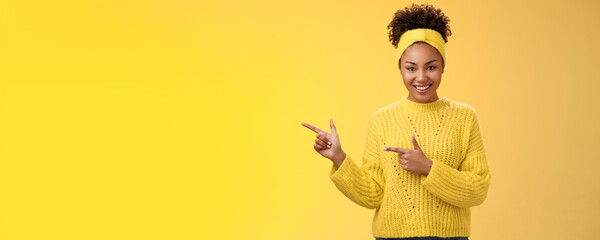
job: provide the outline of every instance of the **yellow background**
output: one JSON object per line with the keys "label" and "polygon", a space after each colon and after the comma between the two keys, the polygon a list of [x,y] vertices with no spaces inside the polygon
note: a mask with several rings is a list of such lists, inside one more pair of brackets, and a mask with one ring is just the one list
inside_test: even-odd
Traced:
{"label": "yellow background", "polygon": [[[299,124],[306,121],[329,131],[328,120],[334,118],[344,150],[360,163],[364,145],[367,119],[373,112],[407,94],[394,61],[395,50],[388,41],[387,27],[397,9],[410,5],[409,1],[190,1],[140,1],[130,0],[80,1],[3,1],[0,5],[0,239],[373,239],[371,225],[374,210],[363,208],[347,199],[328,178],[331,162],[317,154],[312,147],[315,135]],[[600,1],[432,1],[450,17],[453,34],[447,43],[448,62],[438,94],[473,106],[478,112],[492,177],[487,201],[472,209],[472,239],[592,239],[600,235],[600,197],[598,148],[600,133],[598,57],[600,53]]]}

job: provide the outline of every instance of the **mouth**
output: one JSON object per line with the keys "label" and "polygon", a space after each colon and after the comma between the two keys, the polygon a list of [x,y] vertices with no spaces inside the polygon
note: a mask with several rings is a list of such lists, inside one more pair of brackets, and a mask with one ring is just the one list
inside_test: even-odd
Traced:
{"label": "mouth", "polygon": [[411,85],[418,91],[416,92],[422,93],[426,93],[430,88],[433,84],[428,84],[430,85]]}

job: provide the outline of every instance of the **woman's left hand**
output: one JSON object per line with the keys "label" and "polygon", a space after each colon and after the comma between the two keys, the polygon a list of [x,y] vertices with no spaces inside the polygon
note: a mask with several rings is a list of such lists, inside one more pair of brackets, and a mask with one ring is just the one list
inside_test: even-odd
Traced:
{"label": "woman's left hand", "polygon": [[430,171],[433,164],[433,161],[427,158],[421,149],[417,142],[414,133],[411,140],[415,149],[411,149],[392,147],[384,147],[383,150],[388,151],[397,152],[399,156],[399,160],[401,165],[405,170],[419,174],[428,175]]}

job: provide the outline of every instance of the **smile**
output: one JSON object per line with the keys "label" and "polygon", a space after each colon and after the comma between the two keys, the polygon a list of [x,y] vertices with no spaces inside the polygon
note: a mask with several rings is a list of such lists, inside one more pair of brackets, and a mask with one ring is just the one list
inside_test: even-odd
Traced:
{"label": "smile", "polygon": [[413,85],[417,91],[417,92],[421,93],[425,93],[429,90],[428,89],[433,85],[431,84],[427,85],[421,85],[419,86]]}

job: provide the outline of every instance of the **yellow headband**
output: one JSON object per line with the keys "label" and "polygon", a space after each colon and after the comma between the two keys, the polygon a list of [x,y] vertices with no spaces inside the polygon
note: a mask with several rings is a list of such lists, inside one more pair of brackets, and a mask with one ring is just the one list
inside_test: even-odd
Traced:
{"label": "yellow headband", "polygon": [[430,29],[421,28],[417,28],[408,31],[402,34],[398,43],[398,49],[396,58],[398,62],[399,61],[404,51],[415,42],[425,42],[437,49],[441,55],[445,65],[446,61],[445,42],[440,33],[434,30]]}

